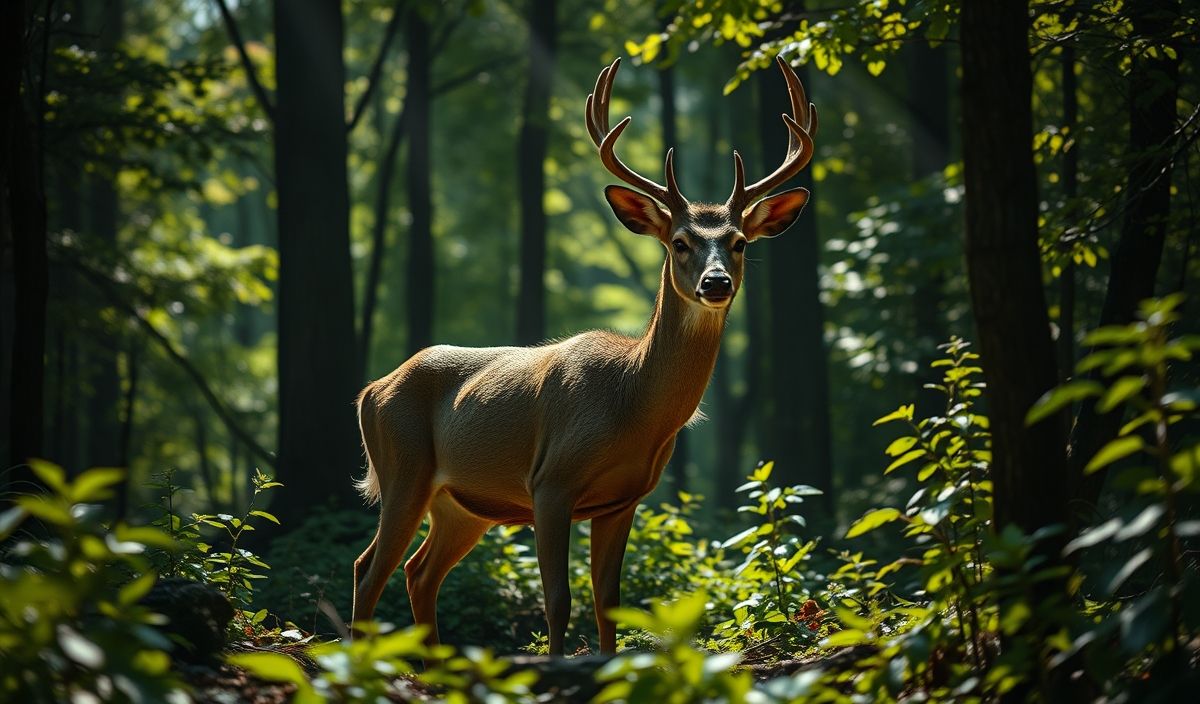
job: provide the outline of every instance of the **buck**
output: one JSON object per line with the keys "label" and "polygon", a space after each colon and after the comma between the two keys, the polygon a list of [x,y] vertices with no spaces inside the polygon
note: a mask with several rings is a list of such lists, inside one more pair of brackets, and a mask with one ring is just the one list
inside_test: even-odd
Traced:
{"label": "buck", "polygon": [[435,345],[416,354],[389,375],[368,385],[358,397],[358,417],[369,468],[357,487],[368,501],[380,503],[379,527],[373,541],[355,563],[354,622],[370,619],[385,586],[427,514],[430,522],[427,537],[404,566],[414,620],[429,627],[428,642],[437,643],[436,598],[443,579],[493,525],[532,524],[545,602],[550,654],[562,656],[571,603],[568,581],[569,535],[572,521],[591,520],[591,572],[601,652],[615,652],[616,630],[606,613],[619,603],[620,574],[627,539],[639,500],[653,490],[673,451],[677,434],[694,416],[713,371],[727,315],[742,282],[746,244],[783,233],[798,217],[810,194],[802,187],[765,197],[808,164],[813,154],[816,114],[798,78],[783,59],[777,60],[788,85],[792,115],[782,115],[790,136],[784,162],[767,177],[746,186],[742,158],[734,151],[735,183],[725,204],[692,203],[681,194],[673,169],[673,149],[665,153],[665,186],[634,172],[615,155],[614,146],[632,119],[627,116],[610,131],[607,113],[619,59],[603,70],[586,102],[586,125],[607,170],[637,190],[610,184],[604,194],[620,222],[632,232],[656,238],[666,250],[654,313],[640,338],[594,330],[536,347],[466,348]]}

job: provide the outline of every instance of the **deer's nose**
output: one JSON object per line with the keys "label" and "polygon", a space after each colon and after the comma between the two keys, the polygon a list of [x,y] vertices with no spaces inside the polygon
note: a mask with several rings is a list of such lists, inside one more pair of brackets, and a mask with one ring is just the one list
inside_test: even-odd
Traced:
{"label": "deer's nose", "polygon": [[718,299],[722,299],[732,295],[733,283],[730,277],[725,272],[709,272],[704,275],[700,282],[698,292],[703,298]]}

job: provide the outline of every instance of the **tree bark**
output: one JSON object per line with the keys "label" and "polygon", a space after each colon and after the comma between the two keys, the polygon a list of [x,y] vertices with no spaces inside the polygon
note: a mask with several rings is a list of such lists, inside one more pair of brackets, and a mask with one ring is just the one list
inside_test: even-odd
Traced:
{"label": "tree bark", "polygon": [[[1126,324],[1134,319],[1139,302],[1154,295],[1155,283],[1162,257],[1171,197],[1170,193],[1179,75],[1178,61],[1160,52],[1157,57],[1141,54],[1134,57],[1130,78],[1130,123],[1129,152],[1135,160],[1127,175],[1125,215],[1117,245],[1112,257],[1109,281],[1099,321],[1100,326]],[[1093,505],[1099,495],[1107,471],[1101,470],[1085,477],[1082,469],[1101,447],[1115,436],[1123,420],[1121,410],[1099,415],[1092,400],[1082,403],[1070,452],[1070,475],[1076,488],[1073,494],[1082,511]],[[1173,17],[1179,13],[1179,4],[1173,0],[1148,0],[1129,7],[1135,34],[1166,42]]]}
{"label": "tree bark", "polygon": [[407,180],[409,208],[411,215],[406,283],[408,324],[408,355],[412,354],[432,344],[435,285],[432,222],[430,131],[430,73],[429,26],[414,9],[407,19],[409,65],[405,110],[408,122],[409,136]]}
{"label": "tree bark", "polygon": [[528,19],[530,32],[528,77],[518,149],[518,179],[520,214],[519,276],[517,308],[517,340],[519,344],[535,344],[545,337],[545,297],[544,280],[546,256],[546,218],[543,201],[545,188],[544,164],[547,153],[551,83],[556,57],[556,0],[530,0]]}
{"label": "tree bark", "polygon": [[992,473],[997,531],[1014,524],[1027,534],[1066,519],[1065,446],[1061,417],[1026,428],[1024,417],[1034,402],[1058,382],[1043,288],[1037,226],[1038,209],[1036,176],[1032,152],[1032,76],[1030,68],[1027,2],[965,3],[961,18],[964,178],[966,190],[966,254],[971,297],[987,386],[993,445]]}
{"label": "tree bark", "polygon": [[353,501],[351,478],[362,463],[352,402],[358,385],[349,236],[349,207],[346,170],[346,133],[344,109],[341,4],[333,0],[276,0],[274,7],[277,78],[275,140],[280,268],[278,288],[279,439],[279,477],[288,487],[276,510],[286,529],[297,527],[313,507],[334,498]]}
{"label": "tree bark", "polygon": [[[834,504],[832,479],[827,352],[824,341],[824,313],[819,296],[820,241],[816,221],[816,209],[811,204],[788,232],[762,246],[768,267],[771,422],[764,458],[776,461],[774,479],[781,485],[806,484],[822,490],[823,495],[805,508],[818,507],[828,515]],[[770,170],[787,153],[788,133],[778,116],[791,111],[786,89],[775,72],[761,71],[759,75],[759,130],[763,153],[761,169]],[[779,190],[798,185],[813,190],[811,171],[806,170]],[[808,81],[807,67],[796,69],[802,82]]]}
{"label": "tree bark", "polygon": [[[31,101],[40,112],[41,96],[33,86],[26,86],[28,95],[21,95],[22,72],[25,67],[28,17],[24,2],[6,2],[0,24],[5,25],[4,76],[4,173],[0,185],[5,188],[11,225],[13,280],[13,331],[11,361],[9,465],[21,465],[43,453],[43,445],[46,306],[48,291],[48,264],[46,244],[46,211],[38,123],[27,111]],[[23,472],[18,478],[29,478]]]}

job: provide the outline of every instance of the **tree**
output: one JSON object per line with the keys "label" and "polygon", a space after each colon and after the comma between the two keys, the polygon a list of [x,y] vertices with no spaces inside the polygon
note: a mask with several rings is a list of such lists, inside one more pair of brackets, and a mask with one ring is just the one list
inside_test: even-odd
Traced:
{"label": "tree", "polygon": [[[769,275],[769,341],[771,417],[765,457],[776,461],[778,478],[786,485],[807,484],[823,491],[818,504],[828,513],[833,508],[832,466],[829,415],[828,363],[824,340],[824,312],[820,300],[819,271],[821,244],[816,224],[815,207],[810,206],[788,232],[766,244]],[[777,76],[765,71],[759,73],[759,132],[762,143],[763,169],[787,152],[787,133],[778,116],[789,111],[789,100]],[[813,189],[812,171],[806,169],[792,183]],[[802,66],[796,71],[802,82],[808,82],[808,69]]]}
{"label": "tree", "polygon": [[1041,276],[1038,230],[1037,180],[1032,155],[1032,73],[1030,67],[1028,6],[1023,2],[965,4],[961,16],[963,153],[966,194],[966,255],[971,297],[987,387],[993,443],[992,475],[995,486],[996,529],[1014,524],[1027,534],[1066,519],[1065,442],[1063,417],[1026,427],[1025,416],[1035,401],[1057,383],[1057,370]]}
{"label": "tree", "polygon": [[346,174],[346,128],[343,98],[342,17],[339,3],[326,0],[277,0],[274,6],[277,88],[275,114],[275,169],[278,197],[278,235],[280,264],[278,288],[279,455],[280,477],[290,488],[278,513],[286,525],[298,526],[311,508],[333,497],[352,497],[351,475],[362,464],[352,403],[358,383],[349,238],[349,202]]}
{"label": "tree", "polygon": [[[43,96],[39,86],[26,82],[23,76],[40,75],[44,81],[45,65],[31,71],[27,64],[36,36],[48,42],[46,25],[38,33],[24,1],[6,2],[0,19],[5,35],[1,74],[4,110],[0,144],[0,192],[4,199],[2,211],[6,216],[5,233],[12,243],[13,289],[13,315],[9,415],[9,465],[20,465],[43,452],[43,439],[46,308],[48,292],[48,264],[46,234],[46,212],[39,130]],[[50,21],[42,17],[43,25]]]}
{"label": "tree", "polygon": [[551,79],[554,71],[556,54],[556,0],[530,0],[528,8],[529,42],[528,75],[517,154],[520,219],[520,246],[516,336],[519,344],[535,344],[543,339],[545,328],[545,293],[544,278],[546,254],[546,217],[543,201],[545,186],[544,162],[547,152]]}

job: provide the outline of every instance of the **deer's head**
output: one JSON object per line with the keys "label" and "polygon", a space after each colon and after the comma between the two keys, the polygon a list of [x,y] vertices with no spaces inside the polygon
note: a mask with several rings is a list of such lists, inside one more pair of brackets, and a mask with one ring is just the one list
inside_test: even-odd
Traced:
{"label": "deer's head", "polygon": [[717,309],[729,306],[740,287],[744,271],[744,252],[748,244],[760,238],[773,237],[786,231],[800,214],[810,195],[807,189],[797,188],[768,197],[769,192],[806,167],[814,153],[812,137],[817,131],[816,107],[808,102],[799,79],[783,58],[776,59],[788,85],[792,114],[782,116],[789,132],[789,148],[783,163],[772,173],[747,187],[741,156],[734,150],[735,181],[732,193],[724,204],[693,203],[685,198],[678,187],[673,166],[673,148],[667,151],[665,162],[665,186],[638,174],[623,163],[614,152],[615,143],[632,119],[627,116],[610,130],[608,116],[612,87],[620,58],[600,72],[594,92],[587,97],[586,123],[593,142],[599,147],[602,162],[611,173],[638,190],[610,184],[604,194],[618,218],[630,231],[657,238],[667,249],[672,288],[684,300]]}

